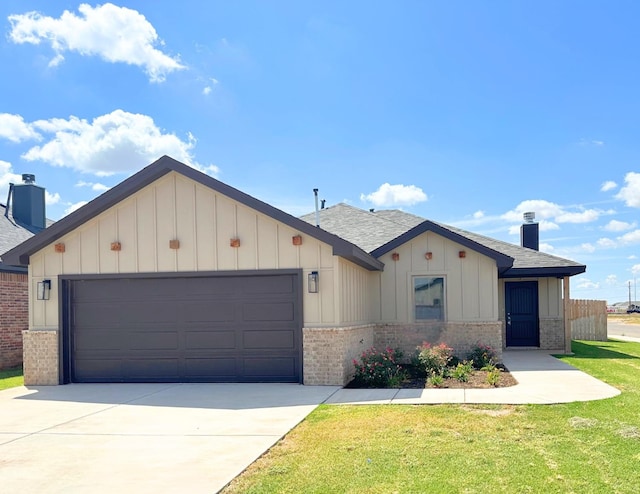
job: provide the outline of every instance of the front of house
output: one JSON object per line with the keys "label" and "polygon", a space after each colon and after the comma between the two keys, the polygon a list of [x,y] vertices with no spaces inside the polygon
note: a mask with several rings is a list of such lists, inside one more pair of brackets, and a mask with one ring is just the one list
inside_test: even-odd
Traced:
{"label": "front of house", "polygon": [[344,385],[353,375],[352,360],[371,347],[398,346],[409,352],[424,341],[449,344],[461,356],[477,343],[489,344],[500,351],[513,345],[566,351],[570,342],[565,330],[563,300],[568,299],[568,278],[586,269],[577,263],[448,227],[398,211],[367,212],[342,204],[319,211],[320,227],[315,226],[314,216],[298,219],[168,157],[162,158],[3,256],[5,262],[29,267],[30,314],[28,330],[24,332],[25,384],[58,384],[73,382],[293,382],[316,385]]}

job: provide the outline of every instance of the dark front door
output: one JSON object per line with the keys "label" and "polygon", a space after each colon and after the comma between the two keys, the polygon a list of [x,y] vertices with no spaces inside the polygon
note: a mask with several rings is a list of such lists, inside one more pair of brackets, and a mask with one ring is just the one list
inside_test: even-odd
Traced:
{"label": "dark front door", "polygon": [[529,281],[525,282],[505,282],[506,341],[506,347],[529,346],[539,346],[538,296],[538,285],[536,281]]}
{"label": "dark front door", "polygon": [[203,277],[194,276],[75,279],[69,282],[70,344],[67,353],[70,363],[70,380],[74,382],[301,382],[301,332],[302,320],[298,275],[276,272],[266,275],[259,274]]}

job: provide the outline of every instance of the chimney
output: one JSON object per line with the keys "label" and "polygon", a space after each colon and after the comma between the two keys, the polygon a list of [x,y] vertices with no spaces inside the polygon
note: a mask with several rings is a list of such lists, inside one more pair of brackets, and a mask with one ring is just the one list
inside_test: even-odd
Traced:
{"label": "chimney", "polygon": [[539,250],[539,224],[535,222],[535,212],[525,212],[523,215],[524,222],[520,229],[521,245],[523,247],[535,250]]}
{"label": "chimney", "polygon": [[45,189],[34,184],[36,175],[28,174],[22,174],[23,184],[10,185],[10,199],[12,195],[12,215],[14,220],[22,226],[34,232],[40,231],[46,227],[45,204]]}

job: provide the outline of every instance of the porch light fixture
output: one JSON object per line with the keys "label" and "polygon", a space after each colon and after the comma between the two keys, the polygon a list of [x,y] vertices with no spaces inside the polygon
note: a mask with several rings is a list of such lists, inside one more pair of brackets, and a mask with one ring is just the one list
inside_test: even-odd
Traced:
{"label": "porch light fixture", "polygon": [[313,271],[308,274],[308,292],[311,293],[318,293],[319,283],[319,276],[318,271]]}
{"label": "porch light fixture", "polygon": [[46,279],[37,283],[37,300],[49,300],[50,297],[51,281],[52,280]]}

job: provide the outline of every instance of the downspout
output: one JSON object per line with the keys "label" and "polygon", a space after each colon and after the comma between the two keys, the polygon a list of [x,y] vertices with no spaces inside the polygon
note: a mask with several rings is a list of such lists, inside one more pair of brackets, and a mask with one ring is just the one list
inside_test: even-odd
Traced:
{"label": "downspout", "polygon": [[563,302],[564,322],[565,344],[565,354],[572,354],[572,349],[571,345],[572,341],[571,334],[570,307],[570,279],[568,275],[563,278]]}
{"label": "downspout", "polygon": [[12,196],[14,185],[15,184],[11,183],[9,185],[8,197],[7,198],[4,216],[8,219],[9,217],[10,201]]}

